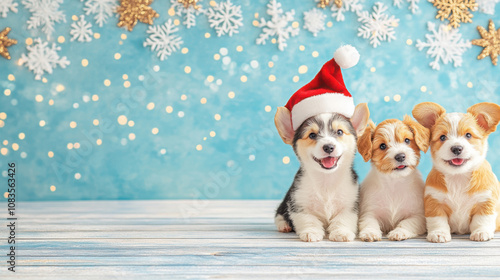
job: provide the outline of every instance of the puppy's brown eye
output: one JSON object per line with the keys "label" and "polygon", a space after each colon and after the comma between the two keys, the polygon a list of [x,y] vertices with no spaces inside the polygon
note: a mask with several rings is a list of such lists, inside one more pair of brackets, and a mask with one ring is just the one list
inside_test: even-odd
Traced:
{"label": "puppy's brown eye", "polygon": [[382,143],[380,146],[380,148],[381,150],[385,150],[387,148],[386,144]]}
{"label": "puppy's brown eye", "polygon": [[311,139],[315,140],[317,138],[317,134],[315,133],[310,133],[308,137]]}
{"label": "puppy's brown eye", "polygon": [[467,134],[465,135],[467,139],[469,139],[473,136],[469,133],[465,133]]}
{"label": "puppy's brown eye", "polygon": [[339,129],[337,132],[338,137],[339,136],[342,136],[343,134],[343,130]]}
{"label": "puppy's brown eye", "polygon": [[440,140],[444,142],[446,140],[446,136],[445,135],[441,135],[440,138]]}
{"label": "puppy's brown eye", "polygon": [[410,140],[407,138],[406,137],[405,142],[406,144],[410,144]]}

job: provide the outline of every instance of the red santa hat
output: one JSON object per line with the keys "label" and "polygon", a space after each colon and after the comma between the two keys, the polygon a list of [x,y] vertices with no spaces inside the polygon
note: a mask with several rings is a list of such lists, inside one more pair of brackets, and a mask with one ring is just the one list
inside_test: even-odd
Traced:
{"label": "red santa hat", "polygon": [[342,77],[341,68],[349,68],[354,66],[358,63],[360,55],[356,49],[350,45],[344,45],[335,51],[333,59],[327,62],[313,80],[304,86],[295,93],[293,95],[285,106],[290,111],[293,130],[297,130],[300,125],[307,119],[313,116],[323,113],[338,113],[343,115],[348,118],[352,117],[355,108],[352,96],[346,88]]}

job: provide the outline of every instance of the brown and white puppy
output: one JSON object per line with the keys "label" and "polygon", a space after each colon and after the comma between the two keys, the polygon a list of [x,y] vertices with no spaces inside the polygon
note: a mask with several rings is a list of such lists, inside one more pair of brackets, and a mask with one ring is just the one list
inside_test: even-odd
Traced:
{"label": "brown and white puppy", "polygon": [[358,217],[358,188],[357,175],[352,167],[356,151],[357,135],[363,132],[369,119],[369,111],[365,102],[356,106],[353,116],[349,119],[340,114],[334,113],[324,113],[308,118],[294,131],[291,124],[290,112],[284,107],[279,107],[275,117],[275,123],[278,131],[284,142],[292,146],[300,162],[300,168],[297,172],[293,183],[276,212],[275,223],[280,232],[286,232],[295,231],[302,241],[312,242],[322,240],[327,232],[329,240],[336,241],[352,241],[356,237]]}
{"label": "brown and white puppy", "polygon": [[433,242],[447,242],[451,240],[451,233],[463,234],[470,233],[470,239],[474,241],[486,241],[493,238],[495,229],[500,229],[500,221],[498,217],[500,184],[490,165],[485,159],[488,147],[488,135],[495,131],[500,119],[500,106],[485,102],[474,105],[467,109],[467,113],[446,113],[445,109],[436,103],[427,102],[416,105],[413,111],[413,116],[424,126],[431,130],[430,146],[433,163],[433,167],[426,180],[424,199],[425,214],[428,233],[427,240]]}
{"label": "brown and white puppy", "polygon": [[380,241],[384,232],[389,239],[399,241],[414,237],[425,233],[425,222],[423,202],[424,182],[421,174],[417,168],[420,160],[420,151],[427,151],[429,143],[429,130],[407,116],[403,120],[393,119],[385,120],[376,127],[372,121],[358,140],[358,149],[365,161],[371,160],[372,168],[361,185],[360,200],[359,238],[364,241]]}

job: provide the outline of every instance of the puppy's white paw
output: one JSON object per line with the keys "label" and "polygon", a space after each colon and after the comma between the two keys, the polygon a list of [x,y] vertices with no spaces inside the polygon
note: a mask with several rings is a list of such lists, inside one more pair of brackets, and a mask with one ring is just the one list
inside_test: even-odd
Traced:
{"label": "puppy's white paw", "polygon": [[380,230],[370,229],[364,229],[359,233],[359,237],[362,241],[369,242],[380,241],[382,237],[382,233]]}
{"label": "puppy's white paw", "polygon": [[339,230],[332,231],[329,235],[329,240],[337,242],[347,242],[355,240],[356,234],[348,230],[337,229]]}
{"label": "puppy's white paw", "polygon": [[299,236],[302,241],[309,242],[317,242],[323,240],[324,234],[324,233],[322,230],[321,233],[318,229],[318,231],[306,231],[299,234]]}
{"label": "puppy's white paw", "polygon": [[289,223],[284,222],[277,225],[277,227],[279,232],[287,233],[291,231],[292,230],[291,227],[287,224]]}
{"label": "puppy's white paw", "polygon": [[291,231],[292,230],[290,226],[284,219],[282,215],[277,215],[275,219],[275,223],[279,232],[282,232],[286,233]]}
{"label": "puppy's white paw", "polygon": [[438,243],[443,243],[451,241],[451,235],[449,232],[437,231],[432,231],[434,232],[429,232],[427,236],[427,240],[431,242]]}
{"label": "puppy's white paw", "polygon": [[394,241],[400,241],[405,240],[414,236],[409,230],[401,228],[396,228],[387,234],[388,239]]}
{"label": "puppy's white paw", "polygon": [[488,241],[493,238],[494,235],[495,234],[484,231],[477,230],[477,231],[472,232],[470,236],[470,240],[475,241]]}

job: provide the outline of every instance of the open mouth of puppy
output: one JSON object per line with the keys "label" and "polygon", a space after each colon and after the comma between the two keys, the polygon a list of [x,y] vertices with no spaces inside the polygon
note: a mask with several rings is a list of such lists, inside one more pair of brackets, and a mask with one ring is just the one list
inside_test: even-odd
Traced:
{"label": "open mouth of puppy", "polygon": [[395,168],[392,170],[399,171],[404,170],[409,166],[405,165],[400,165]]}
{"label": "open mouth of puppy", "polygon": [[340,156],[338,157],[327,157],[320,159],[317,158],[313,156],[313,159],[324,169],[330,170],[336,167],[338,162],[340,158]]}
{"label": "open mouth of puppy", "polygon": [[449,165],[459,167],[466,163],[469,160],[467,159],[459,158],[455,158],[450,160],[445,160]]}

